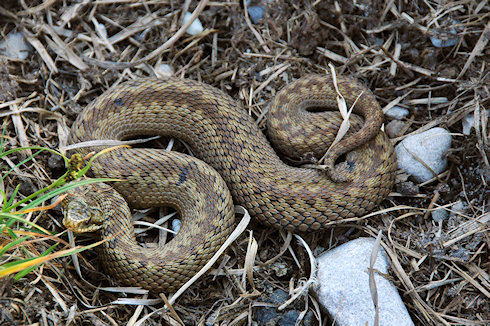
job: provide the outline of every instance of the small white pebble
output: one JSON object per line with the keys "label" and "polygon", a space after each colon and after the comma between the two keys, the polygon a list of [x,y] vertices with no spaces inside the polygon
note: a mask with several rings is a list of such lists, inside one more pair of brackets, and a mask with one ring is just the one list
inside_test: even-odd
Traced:
{"label": "small white pebble", "polygon": [[154,71],[158,78],[163,78],[167,77],[172,76],[174,72],[172,67],[170,65],[166,64],[158,64],[154,69]]}
{"label": "small white pebble", "polygon": [[96,30],[100,33],[103,38],[107,38],[108,36],[108,34],[105,25],[101,23],[94,23]]}
{"label": "small white pebble", "polygon": [[449,215],[447,210],[443,208],[439,208],[434,210],[431,212],[432,219],[435,221],[433,222],[439,223],[446,219],[448,216]]}
{"label": "small white pebble", "polygon": [[433,176],[432,172],[416,159],[415,156],[421,160],[437,174],[441,173],[447,167],[447,160],[444,156],[445,152],[451,147],[452,138],[450,133],[446,130],[437,126],[422,133],[409,136],[395,147],[398,163],[398,167],[415,177],[416,181],[423,182],[430,180]]}
{"label": "small white pebble", "polygon": [[5,37],[0,43],[0,53],[8,57],[15,59],[19,59],[23,60],[27,58],[29,54],[30,50],[30,46],[26,41],[22,33],[18,32],[12,32],[5,36]]}
{"label": "small white pebble", "polygon": [[395,106],[394,106],[385,113],[386,116],[390,118],[399,120],[405,117],[409,114],[409,111],[406,109],[401,107]]}
{"label": "small white pebble", "polygon": [[173,219],[171,225],[171,229],[176,233],[178,233],[180,229],[182,224],[181,220],[177,219]]}
{"label": "small white pebble", "polygon": [[[203,31],[203,27],[201,22],[200,22],[199,18],[196,18],[185,32],[191,35],[195,35],[200,33]],[[189,12],[187,12],[184,17],[183,21],[184,25],[190,18],[192,14]]]}

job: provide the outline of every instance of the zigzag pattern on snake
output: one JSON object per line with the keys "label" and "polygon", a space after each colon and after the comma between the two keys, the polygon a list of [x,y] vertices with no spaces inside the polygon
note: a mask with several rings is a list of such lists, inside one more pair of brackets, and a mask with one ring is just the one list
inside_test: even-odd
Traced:
{"label": "zigzag pattern on snake", "polygon": [[[146,79],[126,82],[105,93],[85,109],[73,124],[69,143],[111,139],[121,140],[148,135],[159,135],[178,138],[188,144],[196,158],[184,154],[156,149],[135,148],[110,151],[96,159],[92,167],[92,175],[127,180],[111,183],[115,190],[106,185],[89,186],[75,193],[64,202],[65,225],[81,232],[89,228],[90,223],[101,223],[92,229],[99,229],[103,238],[110,238],[102,247],[102,261],[109,273],[128,284],[137,285],[156,291],[172,292],[196,273],[223,243],[232,230],[234,222],[232,201],[247,208],[251,216],[269,225],[294,231],[322,230],[329,222],[366,214],[388,195],[395,180],[396,160],[392,145],[386,135],[380,131],[383,115],[378,103],[368,89],[346,77],[338,77],[338,86],[348,105],[355,104],[351,130],[344,138],[330,149],[325,161],[326,170],[288,166],[278,155],[253,119],[230,97],[214,87],[194,81],[175,78],[162,80]],[[297,158],[309,154],[321,158],[333,140],[341,122],[339,113],[322,109],[336,110],[336,93],[330,76],[309,75],[292,83],[279,92],[270,106],[268,124],[269,138],[283,157]],[[135,208],[172,206],[182,215],[183,225],[178,235],[163,248],[145,249],[136,243],[130,213],[125,201]],[[95,148],[81,148],[76,151],[85,155]],[[346,153],[344,163],[335,165],[336,159]],[[84,218],[88,211],[95,214]]]}

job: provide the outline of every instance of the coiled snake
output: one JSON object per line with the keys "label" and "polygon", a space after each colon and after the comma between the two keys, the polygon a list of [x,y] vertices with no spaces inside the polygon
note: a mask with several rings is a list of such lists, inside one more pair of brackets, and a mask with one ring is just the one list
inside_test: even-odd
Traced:
{"label": "coiled snake", "polygon": [[[251,216],[267,224],[288,230],[305,231],[322,229],[330,222],[350,217],[361,216],[371,210],[390,192],[395,179],[396,161],[392,145],[380,128],[384,116],[371,91],[347,77],[338,77],[338,86],[348,105],[354,105],[353,113],[349,133],[330,149],[325,159],[325,169],[293,167],[283,162],[252,118],[233,99],[216,88],[195,81],[173,78],[163,80],[147,79],[126,82],[99,97],[81,113],[73,125],[69,141],[74,143],[92,140],[121,140],[148,135],[160,135],[178,138],[188,144],[196,158],[180,153],[148,148],[124,148],[111,151],[97,158],[92,166],[92,175],[126,180],[109,185],[97,184],[80,189],[64,200],[65,225],[79,232],[100,230],[102,238],[109,238],[103,245],[101,258],[104,266],[111,275],[129,285],[138,285],[154,291],[173,292],[199,270],[222,244],[234,226],[233,200],[248,209]],[[269,137],[283,157],[323,156],[333,140],[341,122],[332,77],[310,74],[290,84],[277,94],[269,108],[268,129]],[[171,205],[181,214],[183,225],[177,236],[162,248],[143,248],[136,243],[130,212],[125,200],[135,208]],[[98,147],[76,149],[82,156]],[[345,153],[345,162],[335,165],[337,159]]]}

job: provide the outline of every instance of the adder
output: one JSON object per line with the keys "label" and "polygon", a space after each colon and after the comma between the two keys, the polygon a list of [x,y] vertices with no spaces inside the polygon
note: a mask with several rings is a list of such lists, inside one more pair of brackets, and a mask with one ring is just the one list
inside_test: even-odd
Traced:
{"label": "adder", "polygon": [[[174,137],[188,144],[195,157],[181,153],[152,148],[120,148],[102,155],[94,161],[91,172],[95,176],[121,179],[125,181],[81,187],[64,200],[64,225],[78,232],[97,231],[106,240],[101,247],[101,260],[106,270],[115,278],[129,285],[138,285],[153,291],[173,292],[199,270],[225,241],[234,226],[233,201],[245,207],[252,217],[266,224],[292,231],[308,232],[322,229],[337,221],[366,214],[378,205],[389,193],[395,181],[396,160],[392,144],[382,131],[383,113],[373,94],[360,83],[346,77],[337,76],[337,84],[349,107],[353,105],[350,130],[344,138],[329,149],[342,120],[337,108],[337,94],[331,77],[327,75],[308,75],[289,84],[276,95],[269,108],[267,123],[268,139],[247,111],[228,95],[214,87],[192,80],[175,78],[128,81],[101,95],[80,114],[74,123],[69,138],[70,143],[109,139],[122,140],[149,135]],[[171,206],[180,213],[183,223],[179,233],[162,248],[144,248],[136,242],[128,203],[135,208]],[[329,148],[322,168],[291,166],[284,161],[300,157],[322,157]],[[84,155],[99,148],[77,148],[76,153]]]}

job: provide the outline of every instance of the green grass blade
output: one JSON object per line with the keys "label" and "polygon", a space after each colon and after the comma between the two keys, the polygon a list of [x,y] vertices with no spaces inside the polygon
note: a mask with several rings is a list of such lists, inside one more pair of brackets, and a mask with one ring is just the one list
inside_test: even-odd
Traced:
{"label": "green grass blade", "polygon": [[[15,281],[17,281],[23,277],[28,274],[39,266],[41,264],[38,264],[24,269],[20,271],[15,275],[14,280]],[[35,258],[47,256],[50,252],[51,253],[58,244],[58,243],[53,245],[40,255],[37,257]]]}
{"label": "green grass blade", "polygon": [[25,237],[18,238],[15,240],[9,243],[2,248],[0,250],[0,257],[4,255],[6,251],[7,251],[11,248],[24,241],[30,238],[32,236],[23,236]]}
{"label": "green grass blade", "polygon": [[[2,229],[0,233],[4,231],[4,230],[15,222],[20,222],[24,224],[28,225],[44,234],[48,235],[52,235],[52,233],[48,231],[34,223],[23,218],[21,214],[1,213],[0,214],[0,224],[4,218],[8,220],[5,222],[5,226]],[[32,228],[31,231],[33,231]]]}
{"label": "green grass blade", "polygon": [[94,183],[111,181],[115,181],[118,179],[102,178],[95,178],[93,179],[87,179],[74,182],[67,184],[48,193],[40,197],[35,199],[25,206],[19,212],[20,214],[24,210],[30,209],[38,206],[44,202],[50,199],[67,191],[75,188],[80,186]]}
{"label": "green grass blade", "polygon": [[11,198],[10,198],[5,206],[6,207],[10,207],[12,204],[14,200],[17,195],[18,191],[20,187],[20,184],[18,184],[14,190],[11,196]]}

